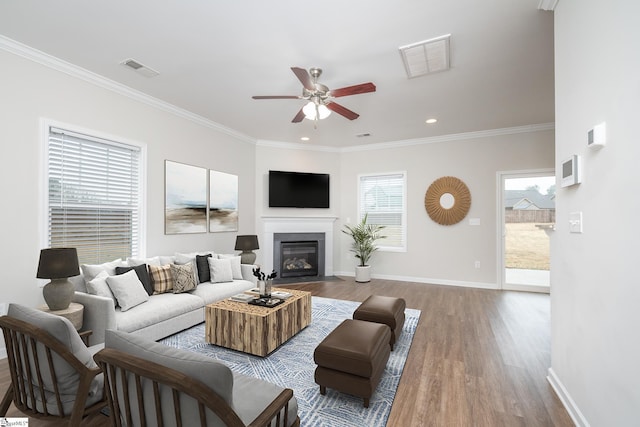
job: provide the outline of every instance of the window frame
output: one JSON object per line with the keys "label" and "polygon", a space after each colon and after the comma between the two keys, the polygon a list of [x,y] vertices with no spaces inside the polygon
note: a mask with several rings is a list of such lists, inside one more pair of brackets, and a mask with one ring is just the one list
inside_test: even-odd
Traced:
{"label": "window frame", "polygon": [[40,227],[39,231],[41,248],[48,248],[50,240],[49,231],[49,149],[49,136],[52,128],[59,129],[75,134],[83,135],[90,139],[99,140],[107,143],[111,142],[115,145],[137,147],[139,151],[138,196],[138,231],[137,244],[138,252],[131,255],[143,259],[146,255],[147,220],[146,213],[147,173],[147,144],[119,136],[117,136],[71,124],[61,122],[45,118],[41,118],[41,141],[39,145],[41,149],[40,162],[40,169],[41,174],[39,191],[40,195]]}
{"label": "window frame", "polygon": [[[402,210],[401,214],[402,228],[402,246],[390,246],[384,245],[385,239],[379,240],[377,244],[379,251],[386,252],[407,252],[407,242],[408,238],[407,229],[407,171],[389,171],[391,172],[368,173],[358,174],[357,179],[357,215],[358,221],[361,221],[364,216],[365,212],[361,203],[363,199],[361,192],[362,179],[368,177],[380,177],[396,175],[402,175]],[[384,235],[384,229],[382,233]]]}

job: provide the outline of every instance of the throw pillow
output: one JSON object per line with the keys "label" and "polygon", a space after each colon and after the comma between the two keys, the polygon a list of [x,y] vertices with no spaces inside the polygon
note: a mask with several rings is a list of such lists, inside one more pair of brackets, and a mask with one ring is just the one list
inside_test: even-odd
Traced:
{"label": "throw pillow", "polygon": [[154,294],[159,294],[172,291],[173,287],[173,279],[171,273],[170,265],[156,266],[150,265],[149,268],[150,276],[154,291]]}
{"label": "throw pillow", "polygon": [[211,282],[215,283],[226,282],[230,282],[233,280],[233,276],[230,259],[218,259],[213,257],[208,259],[209,265],[210,266]]}
{"label": "throw pillow", "polygon": [[123,312],[129,310],[129,309],[145,302],[150,298],[134,270],[131,270],[123,274],[114,276],[107,277],[107,283],[116,298],[118,304]]}
{"label": "throw pillow", "polygon": [[92,280],[102,271],[106,271],[110,276],[115,275],[115,268],[118,266],[127,266],[126,262],[121,259],[117,259],[113,261],[101,264],[81,264],[81,270],[84,276],[85,284]]}
{"label": "throw pillow", "polygon": [[116,275],[120,275],[125,273],[131,270],[135,271],[139,279],[143,285],[148,295],[153,295],[153,286],[151,283],[149,275],[146,264],[142,264],[134,267],[126,266],[128,267],[116,267]]}
{"label": "throw pillow", "polygon": [[198,275],[199,283],[209,282],[211,278],[210,273],[210,269],[208,259],[212,257],[211,253],[206,255],[196,255],[196,264]]}
{"label": "throw pillow", "polygon": [[196,254],[186,254],[176,253],[174,258],[175,258],[174,264],[181,265],[190,264],[192,267],[192,273],[194,277],[194,281],[198,283],[198,272],[196,264]]}
{"label": "throw pillow", "polygon": [[128,257],[126,261],[129,266],[135,266],[143,264],[160,266],[161,264],[162,266],[161,261],[159,256],[154,257],[146,258],[141,259]]}
{"label": "throw pillow", "polygon": [[111,298],[113,301],[115,307],[116,304],[116,300],[108,285],[106,280],[109,276],[106,271],[101,271],[93,280],[89,281],[86,285],[88,293],[94,295]]}
{"label": "throw pillow", "polygon": [[171,273],[173,280],[173,293],[180,293],[189,291],[196,288],[197,284],[194,279],[192,266],[188,264],[183,265],[171,264],[170,267]]}
{"label": "throw pillow", "polygon": [[218,257],[220,259],[230,259],[233,276],[233,279],[239,280],[243,279],[242,273],[241,262],[241,257],[237,255],[233,255],[219,254]]}

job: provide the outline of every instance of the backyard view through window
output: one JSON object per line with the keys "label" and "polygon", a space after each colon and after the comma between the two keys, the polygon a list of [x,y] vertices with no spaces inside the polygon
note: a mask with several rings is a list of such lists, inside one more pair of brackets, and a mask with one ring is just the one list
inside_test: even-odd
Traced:
{"label": "backyard view through window", "polygon": [[504,248],[505,282],[509,284],[526,285],[549,286],[550,252],[549,236],[555,223],[555,176],[538,176],[534,177],[513,178],[505,179],[504,192],[504,219],[505,235]]}

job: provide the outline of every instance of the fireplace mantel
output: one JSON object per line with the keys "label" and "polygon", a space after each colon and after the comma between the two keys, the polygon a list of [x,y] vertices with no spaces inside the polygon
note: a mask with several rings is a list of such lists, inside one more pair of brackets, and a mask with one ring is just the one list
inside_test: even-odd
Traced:
{"label": "fireplace mantel", "polygon": [[263,235],[260,244],[265,271],[272,271],[274,255],[273,252],[274,233],[325,233],[325,252],[324,273],[327,277],[333,275],[333,245],[334,223],[338,217],[328,216],[308,216],[304,217],[282,216],[262,216],[261,218],[263,225]]}

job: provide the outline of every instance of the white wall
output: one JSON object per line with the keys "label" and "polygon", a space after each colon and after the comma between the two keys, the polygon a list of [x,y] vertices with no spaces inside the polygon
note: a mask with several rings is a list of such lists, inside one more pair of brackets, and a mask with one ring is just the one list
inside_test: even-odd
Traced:
{"label": "white wall", "polygon": [[[346,152],[341,155],[341,216],[338,221],[340,229],[349,218],[352,223],[357,220],[357,182],[359,174],[407,171],[407,253],[378,251],[371,260],[373,277],[398,278],[429,283],[452,284],[495,288],[497,284],[496,254],[497,236],[496,226],[497,206],[496,171],[552,168],[554,163],[554,148],[553,131],[536,132],[465,139],[377,150]],[[471,193],[471,206],[467,217],[459,223],[451,226],[442,226],[431,220],[424,207],[425,193],[432,182],[443,176],[454,176],[464,181]],[[348,250],[350,243],[348,236],[340,234],[341,244],[340,259],[336,261],[337,270],[352,274],[357,261]],[[469,218],[480,218],[480,226],[469,226]],[[481,268],[475,269],[474,262],[480,260]]]}
{"label": "white wall", "polygon": [[13,302],[33,306],[43,303],[41,290],[35,277],[41,243],[41,217],[40,206],[42,183],[41,146],[41,118],[46,118],[147,145],[147,243],[145,248],[147,255],[170,254],[175,252],[211,249],[232,253],[236,233],[206,233],[194,235],[164,235],[164,161],[167,159],[239,175],[239,195],[240,233],[254,233],[255,201],[254,189],[255,177],[255,145],[215,129],[177,116],[4,51],[0,51],[0,120],[2,152],[2,165],[0,175],[3,190],[0,222],[2,229],[2,242],[0,252],[3,274],[0,283],[0,303]]}
{"label": "white wall", "polygon": [[[635,1],[561,0],[555,11],[556,119],[556,163],[573,154],[581,154],[583,162],[583,181],[579,186],[557,190],[557,230],[552,241],[551,281],[552,361],[550,380],[558,389],[578,424],[596,426],[637,426],[639,422],[640,388],[640,336],[637,329],[640,324],[640,282],[638,272],[638,256],[640,249],[637,220],[640,210],[638,197],[640,144],[636,127],[640,113],[640,3]],[[587,129],[603,121],[607,124],[607,146],[598,152],[586,147]],[[570,212],[583,212],[584,234],[569,234],[568,221]]]}

